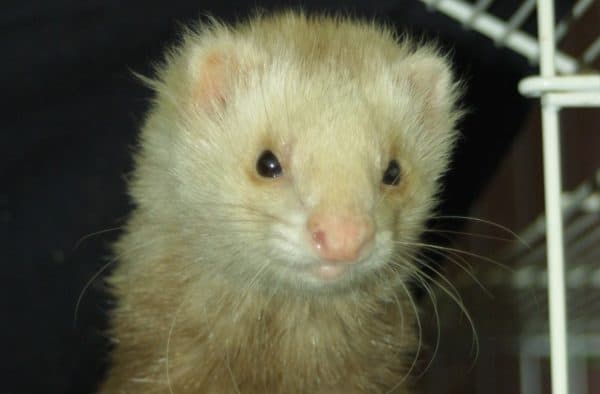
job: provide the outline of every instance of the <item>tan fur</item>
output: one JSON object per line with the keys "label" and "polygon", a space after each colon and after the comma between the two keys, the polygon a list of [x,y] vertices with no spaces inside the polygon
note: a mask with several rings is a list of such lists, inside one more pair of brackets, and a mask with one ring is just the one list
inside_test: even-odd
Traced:
{"label": "tan fur", "polygon": [[[445,169],[454,138],[456,89],[445,59],[430,46],[417,46],[376,25],[329,17],[310,18],[294,12],[255,18],[234,28],[215,23],[186,34],[181,45],[171,52],[152,84],[157,94],[142,131],[130,192],[137,205],[115,250],[119,263],[108,282],[117,302],[113,313],[111,335],[115,344],[111,367],[101,393],[362,393],[407,392],[406,377],[416,349],[415,312],[405,283],[414,270],[413,247],[434,204],[438,178]],[[367,260],[355,263],[341,279],[326,283],[311,276],[305,268],[318,263],[303,234],[308,215],[316,211],[370,215],[376,225],[375,248]],[[266,179],[255,174],[256,159],[268,148],[278,156],[284,172],[279,179]],[[398,186],[381,185],[382,174],[393,157],[402,165],[402,180]]]}

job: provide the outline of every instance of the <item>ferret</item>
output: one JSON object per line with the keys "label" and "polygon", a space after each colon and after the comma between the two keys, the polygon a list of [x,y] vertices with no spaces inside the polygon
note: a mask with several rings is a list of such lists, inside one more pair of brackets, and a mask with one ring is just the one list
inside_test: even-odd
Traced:
{"label": "ferret", "polygon": [[177,47],[169,51],[151,81],[155,96],[142,128],[129,190],[136,207],[114,249],[118,264],[106,281],[117,305],[111,313],[110,336],[114,342],[108,373],[99,390],[104,393],[410,393],[408,378],[418,344],[416,308],[407,285],[417,270],[415,260],[416,244],[435,205],[440,175],[445,171],[457,134],[459,88],[448,60],[434,45],[417,43],[375,23],[334,16],[310,16],[297,11],[255,16],[233,27],[214,21],[186,31]]}

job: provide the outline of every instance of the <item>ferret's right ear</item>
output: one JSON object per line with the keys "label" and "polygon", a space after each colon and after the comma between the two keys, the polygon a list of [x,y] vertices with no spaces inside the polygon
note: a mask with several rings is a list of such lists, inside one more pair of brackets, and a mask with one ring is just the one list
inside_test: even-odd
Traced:
{"label": "ferret's right ear", "polygon": [[189,86],[191,97],[191,101],[195,104],[206,110],[224,105],[228,94],[228,88],[231,83],[232,76],[237,73],[237,66],[235,60],[231,54],[224,50],[218,48],[206,51],[199,49],[193,53],[188,64],[188,74],[190,78]]}
{"label": "ferret's right ear", "polygon": [[231,43],[216,45],[211,48],[196,48],[188,62],[188,70],[191,99],[194,104],[209,112],[224,108],[238,88],[247,81],[250,69],[256,65],[255,56],[251,56],[243,46]]}

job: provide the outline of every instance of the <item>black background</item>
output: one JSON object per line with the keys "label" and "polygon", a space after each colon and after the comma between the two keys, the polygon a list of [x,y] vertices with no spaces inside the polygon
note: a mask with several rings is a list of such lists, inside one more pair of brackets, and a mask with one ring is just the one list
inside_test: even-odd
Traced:
{"label": "black background", "polygon": [[[265,1],[110,1],[54,1],[4,2],[0,16],[0,88],[2,124],[0,154],[0,393],[92,393],[104,370],[108,343],[103,333],[110,303],[102,289],[102,275],[90,283],[75,320],[75,304],[84,286],[108,260],[108,244],[118,236],[118,229],[81,239],[86,235],[120,226],[131,208],[125,193],[124,175],[131,169],[130,154],[135,145],[135,136],[151,93],[133,77],[131,71],[150,74],[152,61],[160,60],[164,48],[175,41],[181,26],[209,14],[230,22],[248,15],[257,5],[268,10],[299,2]],[[532,70],[524,59],[465,29],[445,16],[427,11],[419,1],[304,1],[304,10],[342,10],[394,24],[400,29],[436,38],[450,51],[457,72],[469,85],[464,103],[471,110],[461,127],[464,133],[445,187],[443,213],[465,214],[512,140],[530,104],[517,94],[517,81]]]}

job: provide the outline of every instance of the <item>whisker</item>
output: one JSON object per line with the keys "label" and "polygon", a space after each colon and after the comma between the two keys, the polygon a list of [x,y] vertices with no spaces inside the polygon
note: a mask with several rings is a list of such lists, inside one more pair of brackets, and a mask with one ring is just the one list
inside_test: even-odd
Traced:
{"label": "whisker", "polygon": [[418,281],[420,285],[422,285],[429,297],[431,301],[434,312],[435,319],[436,323],[436,339],[433,353],[426,366],[417,377],[418,380],[423,377],[426,372],[432,365],[438,352],[441,340],[441,321],[437,304],[437,298],[435,295],[435,293],[423,278],[419,276],[418,271],[414,271],[412,277]]}
{"label": "whisker", "polygon": [[[400,282],[400,286],[405,293],[413,310],[415,315],[415,319],[417,326],[417,330],[418,340],[417,349],[414,357],[408,370],[402,379],[391,388],[386,394],[392,393],[409,377],[416,365],[422,350],[422,341],[423,333],[421,321],[420,321],[418,309],[414,300],[408,289],[404,283]],[[398,305],[401,305],[396,295],[394,293],[394,297]]]}
{"label": "whisker", "polygon": [[86,283],[80,292],[76,302],[74,310],[73,321],[74,325],[76,325],[78,312],[82,301],[84,296],[91,285],[101,275],[112,265],[116,263],[121,258],[131,253],[144,248],[159,240],[165,239],[172,238],[180,234],[167,234],[166,236],[153,238],[151,241],[137,245],[115,256],[106,263],[95,272],[92,276]]}
{"label": "whisker", "polygon": [[435,319],[436,325],[436,338],[433,352],[428,362],[425,367],[416,378],[421,379],[429,369],[433,363],[438,353],[441,341],[441,319],[439,313],[437,297],[436,298],[435,293],[433,290],[425,281],[421,279],[419,281],[426,291],[431,301],[434,312]]}
{"label": "whisker", "polygon": [[[463,301],[460,295],[458,290],[452,283],[440,270],[434,268],[432,264],[435,264],[435,261],[425,256],[416,256],[412,259],[417,262],[418,262],[430,270],[434,273],[447,284],[462,304]],[[421,271],[422,274],[426,276],[427,279],[434,281],[435,279],[434,277],[426,273]],[[426,259],[426,261],[420,260],[419,257]]]}
{"label": "whisker", "polygon": [[225,358],[227,370],[236,393],[241,394],[240,390],[232,370],[231,368],[229,356],[229,351],[227,346],[225,346],[224,350],[225,354]]}
{"label": "whisker", "polygon": [[260,276],[266,269],[270,264],[270,260],[266,259],[265,263],[261,265],[255,274],[244,288],[240,294],[239,300],[236,306],[232,308],[237,313],[241,307],[243,302],[247,299],[247,295],[254,286]]}
{"label": "whisker", "polygon": [[471,316],[463,302],[461,297],[456,295],[451,291],[440,283],[432,278],[432,277],[421,271],[415,271],[415,274],[419,276],[424,276],[433,283],[441,290],[452,299],[462,312],[466,318],[471,328],[472,335],[473,341],[472,345],[475,349],[475,354],[474,358],[473,363],[475,363],[479,353],[479,343],[477,331],[473,320]]}
{"label": "whisker", "polygon": [[509,234],[528,248],[531,246],[521,237],[516,233],[507,227],[492,221],[480,218],[466,216],[454,215],[439,215],[437,216],[432,216],[431,219],[444,219],[465,220],[469,220],[475,222],[486,224],[501,230]]}
{"label": "whisker", "polygon": [[487,239],[506,242],[513,242],[514,239],[494,236],[478,233],[469,232],[463,231],[450,230],[442,229],[428,228],[422,231],[425,233],[444,234],[448,234],[463,235],[472,237],[477,238]]}
{"label": "whisker", "polygon": [[[488,296],[493,298],[493,294],[488,290],[472,271],[472,267],[462,256],[454,254],[449,253],[445,254],[441,251],[432,249],[430,251],[442,257],[455,264],[460,268],[481,288]],[[465,265],[461,264],[457,259],[459,259],[466,264]],[[428,259],[431,263],[435,262],[432,260]],[[427,268],[432,269],[432,267],[428,265]]]}
{"label": "whisker", "polygon": [[[403,259],[405,262],[407,258],[414,263],[421,264],[428,268],[449,286],[449,289],[433,277],[422,270],[413,270],[409,272],[409,276],[415,279],[421,285],[428,294],[432,302],[433,307],[436,320],[437,329],[436,346],[433,355],[428,364],[418,378],[422,377],[427,370],[432,364],[439,347],[439,339],[441,334],[440,321],[435,294],[431,288],[427,284],[428,281],[434,284],[454,301],[467,319],[472,333],[472,346],[475,350],[473,365],[476,361],[479,351],[479,342],[476,328],[474,322],[463,301],[458,290],[441,272],[430,265],[434,261],[423,256],[403,254],[399,251],[394,256],[391,263],[408,271],[406,265],[401,263],[398,259]],[[411,246],[407,242],[403,244]],[[421,259],[427,259],[427,262]]]}
{"label": "whisker", "polygon": [[85,235],[78,240],[75,244],[73,248],[73,250],[77,250],[81,244],[87,240],[88,239],[95,236],[119,230],[125,227],[123,226],[118,226],[116,227],[110,228],[98,231]]}
{"label": "whisker", "polygon": [[508,266],[497,261],[481,255],[471,252],[466,251],[459,249],[426,243],[418,242],[414,242],[394,241],[396,244],[408,246],[421,247],[427,249],[435,249],[454,253],[458,253],[463,254],[467,256],[473,257],[493,264],[501,268],[506,270],[511,273],[514,273],[514,269]]}
{"label": "whisker", "polygon": [[176,326],[177,317],[185,302],[185,298],[179,305],[176,310],[170,325],[167,337],[166,347],[165,352],[166,350],[166,358],[165,362],[166,374],[167,383],[170,394],[174,394],[172,386],[171,378],[170,373],[170,349],[172,334],[174,330],[175,324]]}
{"label": "whisker", "polygon": [[94,273],[94,275],[89,279],[81,290],[75,305],[73,319],[73,324],[75,328],[77,324],[77,317],[82,300],[84,295],[93,282],[105,271],[112,265],[117,262],[117,258],[113,258]]}

